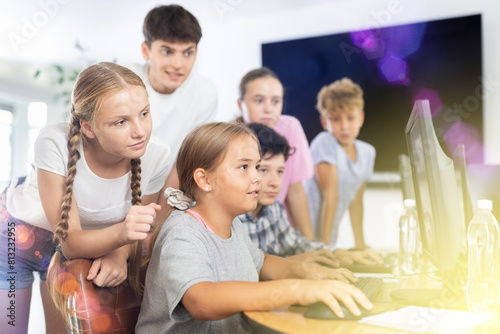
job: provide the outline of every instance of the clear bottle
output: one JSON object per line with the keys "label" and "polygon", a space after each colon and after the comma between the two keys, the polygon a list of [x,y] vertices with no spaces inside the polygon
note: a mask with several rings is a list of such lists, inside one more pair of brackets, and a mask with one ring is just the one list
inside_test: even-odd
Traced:
{"label": "clear bottle", "polygon": [[404,274],[414,274],[418,272],[419,260],[419,233],[418,218],[415,201],[414,199],[404,199],[404,208],[399,221],[399,252],[398,263],[400,271]]}
{"label": "clear bottle", "polygon": [[478,312],[483,312],[487,310],[496,310],[499,304],[500,297],[499,268],[498,258],[499,254],[500,236],[500,232],[497,221],[491,212],[493,203],[489,200],[478,200],[477,205],[477,210],[471,221],[467,232],[468,252],[468,279],[466,293],[468,306],[471,311]]}

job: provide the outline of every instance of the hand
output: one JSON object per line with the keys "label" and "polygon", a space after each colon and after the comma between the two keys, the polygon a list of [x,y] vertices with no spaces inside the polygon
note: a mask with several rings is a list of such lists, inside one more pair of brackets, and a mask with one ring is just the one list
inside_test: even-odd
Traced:
{"label": "hand", "polygon": [[323,250],[309,251],[288,257],[290,259],[297,260],[295,261],[314,262],[336,268],[340,267],[340,262],[333,253],[325,249],[321,249]]}
{"label": "hand", "polygon": [[154,221],[156,217],[156,212],[160,210],[161,206],[155,203],[151,203],[146,206],[132,206],[127,215],[122,225],[121,234],[121,238],[124,244],[128,244],[140,240],[144,240],[148,237],[148,233],[151,229],[151,226]]}
{"label": "hand", "polygon": [[318,281],[304,280],[299,283],[299,287],[297,290],[297,296],[298,302],[302,305],[308,305],[317,302],[323,302],[330,307],[333,312],[338,316],[343,318],[344,316],[338,302],[341,301],[350,312],[355,315],[360,315],[361,313],[357,304],[361,305],[365,310],[370,310],[373,306],[366,296],[357,288],[349,284],[340,281],[328,280]]}
{"label": "hand", "polygon": [[300,266],[296,272],[300,272],[303,274],[295,277],[312,280],[325,280],[325,279],[342,281],[346,283],[358,281],[356,277],[352,272],[347,269],[343,268],[334,269],[322,266],[316,263],[312,262],[297,262],[296,266]]}
{"label": "hand", "polygon": [[377,264],[384,263],[382,259],[377,253],[372,250],[356,251],[341,249],[338,250],[333,253],[340,264],[343,267],[349,266],[356,262],[363,264]]}
{"label": "hand", "polygon": [[122,283],[127,277],[127,263],[128,253],[124,248],[119,248],[108,254],[93,261],[88,273],[87,280],[91,281],[96,285],[100,287],[114,287]]}

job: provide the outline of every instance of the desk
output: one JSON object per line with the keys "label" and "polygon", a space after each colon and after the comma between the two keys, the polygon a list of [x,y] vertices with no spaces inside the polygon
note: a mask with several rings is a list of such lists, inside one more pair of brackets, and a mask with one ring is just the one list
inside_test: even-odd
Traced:
{"label": "desk", "polygon": [[[255,329],[255,333],[277,333],[300,334],[338,334],[342,333],[355,334],[360,334],[415,333],[368,325],[360,324],[356,321],[338,320],[339,321],[311,319],[304,317],[303,314],[306,309],[305,307],[287,307],[267,312],[244,312],[244,315],[249,321]],[[371,312],[375,314],[397,309],[407,305],[392,301],[390,291],[401,288],[414,288],[418,287],[435,288],[441,288],[441,283],[437,280],[433,279],[426,274],[410,276],[399,277],[399,284],[384,284],[380,292],[372,299],[374,306]],[[496,317],[494,317],[482,325],[459,332],[460,334],[471,333],[500,333],[500,325],[498,325],[498,319],[500,319],[500,315],[497,311]],[[440,304],[436,301],[432,306]]]}

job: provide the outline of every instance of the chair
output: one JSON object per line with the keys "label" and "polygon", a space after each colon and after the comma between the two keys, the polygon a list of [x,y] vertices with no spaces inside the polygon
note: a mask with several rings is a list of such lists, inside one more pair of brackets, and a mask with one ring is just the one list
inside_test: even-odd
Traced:
{"label": "chair", "polygon": [[[136,324],[140,310],[140,300],[136,295],[129,281],[125,280],[122,284],[116,287],[102,288],[96,286],[85,278],[93,261],[85,259],[76,259],[65,262],[66,269],[69,274],[73,275],[76,281],[76,289],[68,297],[68,305],[69,309],[76,312],[67,313],[70,322],[73,326],[77,333],[100,334],[106,333],[121,334],[125,334],[134,333]],[[141,281],[144,282],[146,267],[141,272]]]}

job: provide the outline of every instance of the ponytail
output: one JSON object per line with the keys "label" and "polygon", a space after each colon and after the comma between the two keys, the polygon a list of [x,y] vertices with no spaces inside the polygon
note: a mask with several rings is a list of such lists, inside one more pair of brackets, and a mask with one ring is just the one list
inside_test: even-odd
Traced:
{"label": "ponytail", "polygon": [[168,207],[166,212],[156,227],[151,238],[148,249],[148,253],[145,262],[144,260],[145,265],[148,264],[151,258],[155,243],[159,233],[164,223],[170,215],[175,209],[183,211],[188,209],[194,201],[194,198],[184,193],[183,191],[169,187],[165,191],[163,195],[167,200]]}

